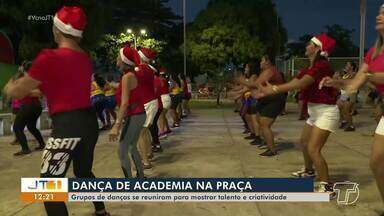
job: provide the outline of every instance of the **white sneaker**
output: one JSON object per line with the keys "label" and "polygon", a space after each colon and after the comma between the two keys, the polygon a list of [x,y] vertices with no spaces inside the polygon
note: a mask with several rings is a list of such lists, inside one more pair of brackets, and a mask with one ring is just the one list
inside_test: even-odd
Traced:
{"label": "white sneaker", "polygon": [[300,178],[313,178],[317,175],[315,175],[315,171],[313,170],[307,170],[303,167],[301,170],[294,172],[291,173],[293,177],[294,176]]}
{"label": "white sneaker", "polygon": [[330,199],[334,199],[336,196],[336,191],[335,193],[333,189],[333,185],[332,183],[324,182],[319,182],[315,188],[315,192],[322,193],[329,193],[330,197]]}
{"label": "white sneaker", "polygon": [[159,134],[159,139],[163,139],[167,138],[167,134],[161,134],[160,136]]}

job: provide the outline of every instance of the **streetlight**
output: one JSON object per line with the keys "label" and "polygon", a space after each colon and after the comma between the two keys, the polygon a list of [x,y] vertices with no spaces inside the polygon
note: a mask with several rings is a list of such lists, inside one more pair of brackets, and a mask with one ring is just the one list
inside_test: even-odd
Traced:
{"label": "streetlight", "polygon": [[183,48],[184,54],[184,60],[183,58],[184,64],[184,75],[186,78],[187,72],[187,66],[186,49],[186,21],[187,23],[186,16],[186,0],[183,0],[183,36],[184,44]]}
{"label": "streetlight", "polygon": [[[128,28],[127,31],[127,33],[131,35],[132,36],[134,41],[134,46],[136,50],[137,47],[137,37],[135,33],[134,33],[132,29]],[[141,29],[140,32],[140,33],[142,36],[146,36],[147,34],[146,30],[145,29]]]}
{"label": "streetlight", "polygon": [[365,39],[366,18],[366,0],[360,0],[360,36],[359,53],[359,65],[361,66],[363,62],[364,55]]}

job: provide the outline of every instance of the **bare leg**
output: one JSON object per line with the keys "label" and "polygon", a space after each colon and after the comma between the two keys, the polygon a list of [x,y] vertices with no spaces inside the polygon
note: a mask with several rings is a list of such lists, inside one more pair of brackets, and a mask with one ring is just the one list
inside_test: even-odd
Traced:
{"label": "bare leg", "polygon": [[323,130],[315,126],[313,126],[309,140],[308,145],[308,153],[311,159],[312,160],[319,177],[320,181],[329,182],[329,178],[328,167],[326,162],[322,154],[321,155],[321,151],[328,138],[330,134],[330,131]]}
{"label": "bare leg", "polygon": [[381,195],[382,199],[384,199],[384,137],[383,135],[375,134],[374,141],[372,148],[370,162],[370,166],[376,180],[377,185]]}

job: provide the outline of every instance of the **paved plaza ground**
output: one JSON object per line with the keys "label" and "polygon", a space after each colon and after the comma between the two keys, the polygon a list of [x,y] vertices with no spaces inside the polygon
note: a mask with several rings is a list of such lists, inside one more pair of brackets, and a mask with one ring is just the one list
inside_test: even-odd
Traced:
{"label": "paved plaza ground", "polygon": [[[163,141],[164,152],[156,155],[153,169],[145,171],[148,177],[275,177],[290,177],[291,172],[302,167],[302,155],[296,146],[304,121],[298,121],[297,104],[289,104],[288,109],[289,114],[278,118],[274,128],[276,142],[281,150],[278,156],[271,158],[264,158],[257,155],[263,151],[254,146],[249,145],[248,141],[243,139],[241,120],[231,107],[216,108],[208,103],[204,105],[194,109],[192,115],[182,123],[182,127],[174,131],[174,134]],[[357,132],[351,132],[338,131],[331,136],[324,150],[324,154],[328,162],[331,176],[333,181],[343,181],[347,180],[359,183],[360,187],[360,196],[356,205],[350,206],[340,206],[334,201],[327,203],[180,203],[107,203],[107,207],[112,215],[157,216],[207,216],[211,215],[224,216],[258,215],[267,216],[291,215],[296,216],[306,215],[337,216],[341,215],[376,216],[384,210],[384,206],[379,195],[376,185],[368,165],[373,132],[375,127],[371,116],[372,110],[368,107],[359,110],[360,114],[356,116]],[[1,137],[0,145],[0,215],[10,215],[25,216],[45,215],[43,205],[39,203],[24,203],[19,200],[20,190],[20,177],[31,177],[38,176],[41,152],[34,152],[30,155],[19,158],[14,158],[13,153],[17,151],[19,147],[10,145],[11,137]],[[117,143],[108,142],[107,132],[103,132],[100,138],[95,153],[94,172],[97,177],[123,177],[117,154]],[[89,203],[69,203],[69,209],[72,215],[91,215],[94,207]],[[67,176],[73,176],[71,169]],[[31,142],[31,146],[36,144]]]}

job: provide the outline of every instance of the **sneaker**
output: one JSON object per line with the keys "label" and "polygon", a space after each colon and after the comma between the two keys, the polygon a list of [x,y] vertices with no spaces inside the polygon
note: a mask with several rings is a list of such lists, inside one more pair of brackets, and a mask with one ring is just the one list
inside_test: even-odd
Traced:
{"label": "sneaker", "polygon": [[143,169],[149,169],[153,168],[152,164],[143,164]]}
{"label": "sneaker", "polygon": [[168,130],[164,133],[167,134],[173,133],[172,132],[172,130]]}
{"label": "sneaker", "polygon": [[174,123],[173,126],[173,128],[177,128],[181,126],[180,125],[179,123]]}
{"label": "sneaker", "polygon": [[163,150],[161,146],[159,145],[154,146],[152,147],[152,151],[156,153],[160,153],[164,151]]}
{"label": "sneaker", "polygon": [[336,196],[336,191],[335,193],[333,189],[333,185],[332,183],[324,182],[319,182],[317,186],[315,188],[315,192],[322,193],[329,193],[330,197],[330,199],[334,199]]}
{"label": "sneaker", "polygon": [[163,139],[167,138],[167,136],[166,132],[161,133],[159,135],[159,139]]}
{"label": "sneaker", "polygon": [[242,133],[242,134],[246,134],[250,133],[250,130],[249,129],[245,129]]}
{"label": "sneaker", "polygon": [[343,121],[343,123],[342,121],[339,127],[339,129],[342,129],[346,127],[347,126],[347,122]]}
{"label": "sneaker", "polygon": [[300,178],[313,178],[317,175],[315,175],[315,171],[313,170],[307,170],[303,167],[301,170],[294,172],[292,172],[292,176]]}
{"label": "sneaker", "polygon": [[244,137],[244,139],[251,140],[252,140],[256,138],[256,135],[252,133],[253,134],[251,134],[248,136]]}
{"label": "sneaker", "polygon": [[22,150],[13,154],[15,155],[13,156],[21,156],[26,155],[31,153],[31,151],[29,150]]}
{"label": "sneaker", "polygon": [[270,157],[278,155],[277,154],[277,152],[276,151],[272,151],[269,149],[264,152],[258,155],[263,156]]}
{"label": "sneaker", "polygon": [[348,132],[352,132],[355,131],[355,127],[353,126],[349,126],[345,128],[344,131]]}
{"label": "sneaker", "polygon": [[263,140],[259,137],[261,136],[256,136],[254,140],[250,142],[250,145],[257,145],[258,146],[263,144]]}

